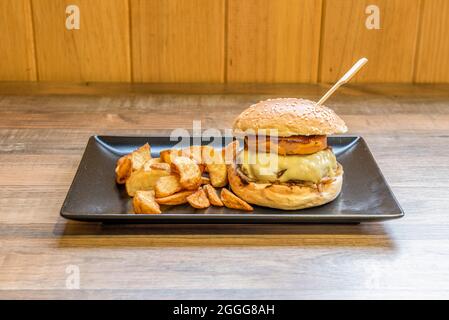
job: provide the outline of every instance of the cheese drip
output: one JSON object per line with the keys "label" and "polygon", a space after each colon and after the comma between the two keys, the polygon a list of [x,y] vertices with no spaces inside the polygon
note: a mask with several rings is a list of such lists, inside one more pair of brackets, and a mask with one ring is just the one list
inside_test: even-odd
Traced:
{"label": "cheese drip", "polygon": [[262,182],[273,182],[283,183],[291,181],[307,181],[315,183],[319,183],[324,177],[334,177],[336,172],[337,164],[336,157],[330,149],[326,149],[309,155],[293,155],[281,156],[275,153],[256,153],[251,151],[245,150],[239,155],[239,162],[243,173],[251,180]]}

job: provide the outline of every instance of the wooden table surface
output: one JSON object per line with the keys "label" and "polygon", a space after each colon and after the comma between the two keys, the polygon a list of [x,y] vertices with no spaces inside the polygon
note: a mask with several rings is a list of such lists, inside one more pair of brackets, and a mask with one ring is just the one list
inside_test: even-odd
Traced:
{"label": "wooden table surface", "polygon": [[[127,135],[145,135],[166,132],[178,127],[191,128],[193,120],[201,120],[203,128],[229,128],[233,118],[251,103],[270,97],[290,96],[317,99],[328,86],[294,85],[145,85],[89,84],[79,85],[2,83],[0,91],[0,298],[240,298],[449,298],[449,86],[367,85],[348,85],[328,102],[347,122],[351,134],[361,134],[366,140],[406,214],[403,219],[388,222],[347,225],[107,225],[69,221],[59,216],[59,211],[75,173],[89,136],[96,134]],[[66,282],[71,265],[80,269],[80,289],[67,289]]]}

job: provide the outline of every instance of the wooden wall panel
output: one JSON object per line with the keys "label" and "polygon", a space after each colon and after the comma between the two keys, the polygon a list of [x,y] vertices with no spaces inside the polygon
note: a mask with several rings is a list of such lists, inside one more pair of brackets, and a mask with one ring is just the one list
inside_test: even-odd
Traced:
{"label": "wooden wall panel", "polygon": [[[449,0],[443,0],[40,0],[0,0],[0,81],[55,81],[82,82],[86,81],[139,82],[249,82],[297,83],[333,82],[359,58],[365,55],[371,61],[353,81],[360,82],[394,82],[449,83]],[[66,5],[77,4],[81,10],[81,30],[65,30]],[[366,7],[373,4],[379,6],[381,13],[381,30],[369,30],[365,27]]]}
{"label": "wooden wall panel", "polygon": [[133,79],[137,82],[224,82],[224,37],[225,21],[224,0],[135,0],[131,0]]}
{"label": "wooden wall panel", "polygon": [[422,9],[422,18],[416,68],[415,82],[435,83],[449,82],[449,1],[445,0],[425,0]]}
{"label": "wooden wall panel", "polygon": [[[354,80],[360,82],[412,82],[413,78],[415,51],[418,32],[420,0],[326,0],[324,8],[325,12],[322,38],[320,76],[322,82],[333,82],[345,72],[355,61],[364,56],[368,58],[369,62]],[[365,21],[368,16],[365,12],[367,5],[377,5],[380,9],[380,30],[368,30],[365,26]]]}
{"label": "wooden wall panel", "polygon": [[[32,0],[32,5],[35,29],[37,59],[39,80],[50,81],[131,81],[129,29],[129,15],[128,0]],[[72,4],[79,5],[81,15],[80,30],[67,30],[65,26],[66,14],[65,7]]]}
{"label": "wooden wall panel", "polygon": [[33,36],[31,12],[30,4],[29,0],[0,0],[0,80],[23,81],[32,80],[36,80],[35,58],[33,40]]}
{"label": "wooden wall panel", "polygon": [[321,7],[321,0],[228,0],[228,44],[227,67],[227,78],[229,82],[316,82],[317,78],[320,35]]}

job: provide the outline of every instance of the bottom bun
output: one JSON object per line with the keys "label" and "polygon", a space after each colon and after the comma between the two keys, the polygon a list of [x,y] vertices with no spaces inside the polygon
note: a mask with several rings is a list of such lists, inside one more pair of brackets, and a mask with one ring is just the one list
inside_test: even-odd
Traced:
{"label": "bottom bun", "polygon": [[241,179],[236,170],[235,164],[228,166],[228,175],[229,183],[233,192],[241,198],[251,204],[273,208],[287,210],[295,210],[318,206],[332,201],[338,196],[341,191],[343,178],[343,170],[342,165],[338,164],[337,174],[333,181],[322,185],[321,192],[315,187],[300,185],[270,184],[262,183],[246,182]]}

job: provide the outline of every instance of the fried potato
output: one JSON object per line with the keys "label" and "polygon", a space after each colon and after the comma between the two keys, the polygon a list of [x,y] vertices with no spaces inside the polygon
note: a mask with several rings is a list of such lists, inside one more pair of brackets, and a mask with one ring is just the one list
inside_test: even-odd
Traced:
{"label": "fried potato", "polygon": [[203,147],[201,146],[189,146],[191,147],[183,148],[181,151],[181,156],[184,156],[189,158],[193,160],[199,165],[203,164],[202,157],[202,153]]}
{"label": "fried potato", "polygon": [[204,163],[202,158],[203,146],[190,146],[190,147],[182,149],[181,154],[182,156],[186,156],[195,161],[198,165],[202,173],[203,172],[207,169]]}
{"label": "fried potato", "polygon": [[238,140],[235,140],[230,143],[224,148],[222,149],[222,153],[224,160],[226,164],[232,164],[236,158],[240,145]]}
{"label": "fried potato", "polygon": [[166,197],[160,198],[156,198],[156,200],[155,200],[158,204],[167,205],[178,205],[182,204],[187,203],[187,197],[194,193],[196,191],[182,191],[177,193],[176,193]]}
{"label": "fried potato", "polygon": [[209,146],[205,145],[207,146],[202,146],[202,153],[201,155],[202,159],[202,163],[206,164],[210,163],[215,153],[215,148],[211,147],[213,146]]}
{"label": "fried potato", "polygon": [[132,163],[132,170],[135,171],[140,170],[144,165],[147,161],[151,159],[150,145],[147,142],[146,144],[131,153],[130,155]]}
{"label": "fried potato", "polygon": [[153,163],[149,165],[150,170],[151,169],[158,170],[164,170],[168,172],[171,172],[171,168],[170,164],[166,163]]}
{"label": "fried potato", "polygon": [[158,179],[161,177],[170,175],[170,172],[165,170],[147,169],[143,168],[137,171],[134,171],[126,181],[126,190],[129,196],[133,197],[137,191],[145,191],[152,190],[156,184]]}
{"label": "fried potato", "polygon": [[211,204],[205,192],[201,187],[197,191],[186,198],[189,204],[193,207],[197,209],[203,209],[208,208]]}
{"label": "fried potato", "polygon": [[221,199],[225,206],[232,209],[235,209],[247,211],[254,211],[253,207],[246,202],[235,195],[232,192],[225,188],[224,187],[221,191]]}
{"label": "fried potato", "polygon": [[[187,157],[196,161],[198,165],[202,163],[202,152],[203,146],[191,146],[181,149],[169,149],[161,151],[160,154],[162,161],[169,163],[176,157],[181,156]],[[167,158],[170,156],[172,158]]]}
{"label": "fried potato", "polygon": [[201,179],[201,185],[208,184],[210,184],[210,178],[202,176]]}
{"label": "fried potato", "polygon": [[148,160],[144,163],[144,167],[150,167],[151,165],[156,164],[162,163],[164,162],[160,159],[162,158],[152,158]]}
{"label": "fried potato", "polygon": [[116,170],[115,168],[116,178],[116,182],[119,184],[124,184],[132,172],[132,165],[131,156],[127,155],[122,157],[117,161]]}
{"label": "fried potato", "polygon": [[196,190],[201,184],[201,180],[202,174],[200,169],[197,163],[193,160],[187,157],[182,156],[174,158],[172,163],[172,167],[174,171],[178,173],[180,177],[180,183],[182,187],[188,190]]}
{"label": "fried potato", "polygon": [[202,163],[207,164],[223,163],[223,157],[220,151],[211,146],[203,146],[202,149]]}
{"label": "fried potato", "polygon": [[124,184],[134,170],[135,171],[140,170],[144,165],[147,161],[151,160],[150,147],[147,142],[145,145],[136,150],[129,154],[122,157],[117,161],[117,165],[115,170],[116,174],[116,182],[119,184]]}
{"label": "fried potato", "polygon": [[155,186],[155,193],[157,198],[161,198],[169,196],[177,192],[182,190],[182,187],[179,181],[179,177],[175,175],[168,175],[170,176],[166,176],[159,178]]}
{"label": "fried potato", "polygon": [[228,182],[227,175],[227,169],[224,160],[222,152],[216,150],[212,147],[208,146],[204,146],[202,156],[203,161],[205,164],[210,177],[211,183],[214,187],[222,187],[226,186]]}
{"label": "fried potato", "polygon": [[224,205],[217,193],[215,188],[211,185],[209,184],[207,184],[203,186],[203,188],[210,202],[213,206],[224,206]]}
{"label": "fried potato", "polygon": [[160,159],[165,163],[171,164],[174,158],[181,156],[181,150],[172,149],[168,149],[160,152]]}
{"label": "fried potato", "polygon": [[228,183],[227,173],[227,169],[226,164],[222,163],[224,164],[211,164],[207,165],[208,170],[211,183],[214,187],[223,187],[227,185]]}
{"label": "fried potato", "polygon": [[159,205],[155,200],[155,193],[152,189],[151,191],[137,191],[133,199],[133,204],[134,212],[137,214],[160,214],[161,212]]}
{"label": "fried potato", "polygon": [[223,187],[227,185],[228,184],[227,169],[224,159],[222,163],[208,164],[207,167],[211,184],[215,187]]}

